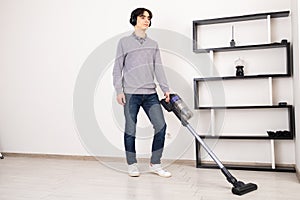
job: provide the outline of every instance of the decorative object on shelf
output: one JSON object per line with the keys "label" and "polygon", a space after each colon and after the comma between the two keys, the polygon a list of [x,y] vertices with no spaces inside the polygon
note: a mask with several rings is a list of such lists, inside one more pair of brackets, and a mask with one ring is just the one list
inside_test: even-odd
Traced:
{"label": "decorative object on shelf", "polygon": [[276,132],[272,131],[267,131],[268,134],[270,138],[292,138],[292,134],[291,132],[287,130],[282,130],[284,131],[274,131]]}
{"label": "decorative object on shelf", "polygon": [[287,39],[282,39],[281,42],[281,44],[287,44],[288,43]]}
{"label": "decorative object on shelf", "polygon": [[232,26],[231,32],[232,38],[230,42],[230,46],[233,47],[235,46],[234,35],[234,26]]}
{"label": "decorative object on shelf", "polygon": [[286,106],[287,104],[287,102],[279,102],[278,105],[281,106]]}
{"label": "decorative object on shelf", "polygon": [[244,76],[244,71],[243,67],[244,69],[244,64],[245,64],[244,60],[240,59],[242,58],[237,58],[239,59],[235,60],[236,72],[236,76]]}
{"label": "decorative object on shelf", "polygon": [[243,71],[244,66],[236,66],[236,76],[244,76],[244,69]]}

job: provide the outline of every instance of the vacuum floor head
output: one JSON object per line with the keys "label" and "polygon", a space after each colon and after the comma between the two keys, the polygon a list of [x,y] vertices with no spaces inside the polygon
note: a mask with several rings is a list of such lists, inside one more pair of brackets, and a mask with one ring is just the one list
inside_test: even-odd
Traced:
{"label": "vacuum floor head", "polygon": [[232,189],[232,193],[237,195],[241,195],[240,196],[253,191],[256,190],[257,190],[258,186],[256,184],[252,183],[248,183],[246,184],[240,181],[239,180],[238,184],[235,185]]}

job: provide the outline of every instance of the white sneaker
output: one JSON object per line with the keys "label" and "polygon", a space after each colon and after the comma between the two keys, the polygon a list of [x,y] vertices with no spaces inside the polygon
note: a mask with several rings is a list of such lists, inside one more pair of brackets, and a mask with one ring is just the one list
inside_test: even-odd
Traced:
{"label": "white sneaker", "polygon": [[137,163],[133,163],[135,164],[128,165],[128,172],[129,176],[133,177],[137,177],[140,176],[140,173],[137,166]]}
{"label": "white sneaker", "polygon": [[161,164],[150,164],[150,168],[149,166],[150,171],[154,173],[160,175],[158,176],[164,177],[166,178],[171,177],[171,173],[167,171],[162,168]]}

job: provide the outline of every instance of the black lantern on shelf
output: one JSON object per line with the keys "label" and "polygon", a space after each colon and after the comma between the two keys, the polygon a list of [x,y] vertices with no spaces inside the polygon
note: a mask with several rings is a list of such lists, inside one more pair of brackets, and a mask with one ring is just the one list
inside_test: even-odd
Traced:
{"label": "black lantern on shelf", "polygon": [[245,64],[244,60],[243,60],[240,58],[239,58],[235,61],[236,71],[236,76],[244,76],[244,62]]}

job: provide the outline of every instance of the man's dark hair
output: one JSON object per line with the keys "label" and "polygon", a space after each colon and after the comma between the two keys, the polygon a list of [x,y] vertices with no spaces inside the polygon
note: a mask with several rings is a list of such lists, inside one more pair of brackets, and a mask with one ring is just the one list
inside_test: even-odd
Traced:
{"label": "man's dark hair", "polygon": [[[143,14],[145,11],[148,12],[150,19],[152,19],[152,12],[149,10],[145,8],[136,8],[136,9],[132,11],[130,19],[130,23],[134,26],[136,25],[137,21],[137,17],[143,15]],[[150,27],[151,25],[151,20],[149,26]]]}

